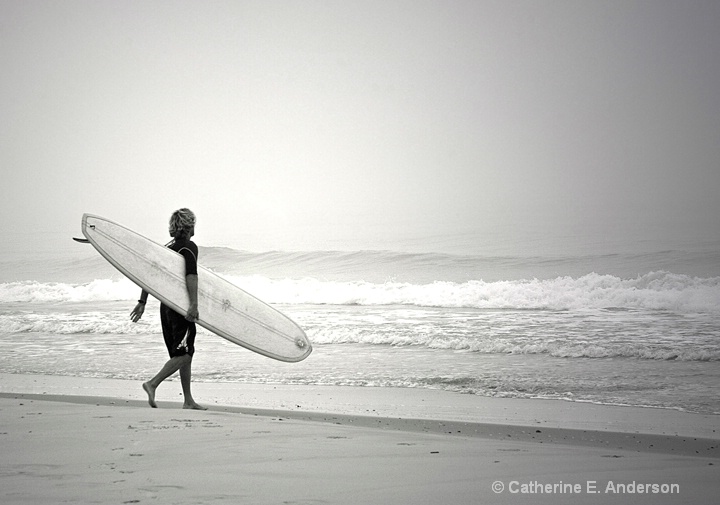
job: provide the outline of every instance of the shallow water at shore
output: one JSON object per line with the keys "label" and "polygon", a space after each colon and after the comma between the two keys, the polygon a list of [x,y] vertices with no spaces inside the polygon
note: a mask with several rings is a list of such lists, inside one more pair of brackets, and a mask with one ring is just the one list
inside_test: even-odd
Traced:
{"label": "shallow water at shore", "polygon": [[[712,343],[712,327],[705,343],[698,343],[697,334],[708,331],[710,322],[699,316],[678,317],[626,312],[580,314],[566,311],[524,311],[422,308],[401,306],[381,307],[295,305],[278,307],[304,327],[314,344],[314,353],[302,363],[281,363],[249,352],[201,329],[198,336],[193,371],[195,381],[428,388],[499,397],[546,398],[609,404],[659,407],[707,413],[720,413],[716,390],[720,377]],[[45,322],[55,318],[58,329],[67,324],[68,333],[51,333],[41,330],[0,334],[0,347],[6,359],[0,364],[0,372],[42,374],[144,380],[155,373],[166,357],[155,311],[151,309],[141,325],[128,322],[125,302],[104,302],[91,311],[83,304],[14,308],[9,313],[25,312],[29,318]],[[86,326],[90,329],[82,333],[71,331]]]}

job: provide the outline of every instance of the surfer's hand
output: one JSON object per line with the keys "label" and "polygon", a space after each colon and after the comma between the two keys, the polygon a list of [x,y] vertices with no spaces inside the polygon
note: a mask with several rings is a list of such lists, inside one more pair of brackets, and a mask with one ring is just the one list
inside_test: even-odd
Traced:
{"label": "surfer's hand", "polygon": [[135,307],[131,313],[131,320],[136,323],[140,320],[144,312],[145,306],[146,305],[142,303],[138,303]]}
{"label": "surfer's hand", "polygon": [[191,304],[187,312],[186,319],[186,320],[191,321],[196,321],[199,317],[199,313],[197,304]]}

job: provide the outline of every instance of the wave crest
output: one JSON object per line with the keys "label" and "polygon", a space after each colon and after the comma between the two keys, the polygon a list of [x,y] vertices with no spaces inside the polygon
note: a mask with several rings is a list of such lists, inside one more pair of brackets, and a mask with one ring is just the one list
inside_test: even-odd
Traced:
{"label": "wave crest", "polygon": [[438,281],[426,284],[388,282],[382,283],[323,281],[311,278],[299,280],[274,280],[259,276],[243,277],[229,277],[229,279],[260,298],[273,303],[296,304],[365,305],[412,305],[424,307],[503,309],[575,310],[580,309],[629,309],[666,310],[682,312],[720,312],[720,278],[705,279],[663,272],[653,272],[633,279],[623,279],[609,275],[589,274],[579,278],[563,277],[546,280],[525,280],[488,282],[477,280],[460,283]]}
{"label": "wave crest", "polygon": [[[638,310],[660,310],[707,313],[720,312],[720,277],[700,278],[660,271],[651,273],[632,279],[623,279],[609,275],[590,274],[577,278],[565,277],[543,280],[536,279],[486,282],[481,280],[462,282],[439,281],[423,284],[394,282],[374,283],[362,281],[328,281],[315,278],[293,279],[273,279],[262,276],[225,276],[228,280],[268,303],[285,304],[362,305],[411,305],[423,307],[498,309],[572,310],[593,309]],[[100,279],[85,284],[43,283],[32,281],[0,283],[0,302],[52,303],[127,300],[137,297],[137,287],[127,279],[116,280]]]}

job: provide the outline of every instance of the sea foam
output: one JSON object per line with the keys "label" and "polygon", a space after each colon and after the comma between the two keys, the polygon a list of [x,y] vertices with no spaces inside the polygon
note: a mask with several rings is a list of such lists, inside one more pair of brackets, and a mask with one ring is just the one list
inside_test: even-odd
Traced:
{"label": "sea foam", "polygon": [[[574,310],[589,309],[664,310],[685,313],[720,313],[720,278],[699,278],[665,272],[652,272],[632,279],[624,279],[610,275],[588,274],[578,278],[564,277],[543,280],[535,279],[487,282],[480,280],[461,282],[436,281],[424,284],[393,282],[374,283],[362,281],[331,281],[314,278],[288,279],[273,279],[263,276],[225,276],[228,280],[267,303],[286,304],[358,305],[368,306],[401,305],[428,307],[496,309]],[[129,280],[100,279],[88,283],[76,284],[27,281],[0,284],[0,303],[50,303],[131,300],[137,297],[137,287]]]}

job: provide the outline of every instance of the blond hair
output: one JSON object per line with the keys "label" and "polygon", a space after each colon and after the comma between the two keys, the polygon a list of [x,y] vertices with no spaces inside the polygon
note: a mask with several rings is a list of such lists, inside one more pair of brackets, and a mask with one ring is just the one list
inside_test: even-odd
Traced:
{"label": "blond hair", "polygon": [[186,208],[182,208],[175,211],[170,218],[169,223],[169,234],[176,239],[187,238],[191,229],[195,226],[196,218],[194,213],[190,210]]}

